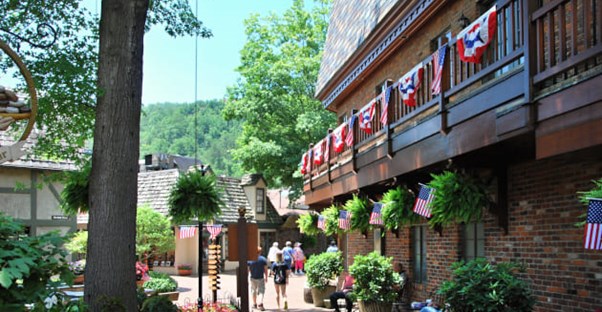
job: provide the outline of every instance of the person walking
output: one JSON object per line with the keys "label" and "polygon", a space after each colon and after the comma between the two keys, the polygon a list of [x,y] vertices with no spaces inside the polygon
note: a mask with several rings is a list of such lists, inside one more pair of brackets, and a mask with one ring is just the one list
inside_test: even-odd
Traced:
{"label": "person walking", "polygon": [[294,264],[294,273],[299,275],[304,274],[304,265],[305,257],[304,252],[301,247],[301,243],[300,242],[296,242],[294,246],[295,246],[293,250]]}
{"label": "person walking", "polygon": [[294,258],[292,245],[291,241],[286,241],[285,246],[282,251],[283,251],[284,262],[291,268],[293,267],[293,262]]}
{"label": "person walking", "polygon": [[[278,242],[273,242],[273,243],[268,252],[267,258],[270,270],[272,266],[275,262],[276,260],[276,254],[281,250],[278,248],[279,244]],[[270,271],[270,277],[272,274],[272,272]]]}
{"label": "person walking", "polygon": [[278,309],[280,309],[280,297],[282,297],[284,302],[284,310],[288,310],[288,305],[286,292],[286,288],[289,281],[290,268],[284,261],[283,252],[279,251],[276,255],[276,262],[272,266],[272,271],[274,275],[274,282],[276,294],[276,298]]}
{"label": "person walking", "polygon": [[[252,293],[253,309],[258,309],[261,311],[265,311],[263,304],[264,297],[265,293],[265,283],[268,277],[267,259],[261,255],[262,248],[258,246],[257,251],[258,258],[254,261],[250,261],[248,267],[248,271],[250,275],[251,293]],[[257,298],[259,295],[259,303],[258,305]]]}

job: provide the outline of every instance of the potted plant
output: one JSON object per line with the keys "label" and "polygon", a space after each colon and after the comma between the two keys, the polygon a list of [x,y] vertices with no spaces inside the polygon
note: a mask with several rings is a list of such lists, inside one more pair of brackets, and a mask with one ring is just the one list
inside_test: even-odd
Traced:
{"label": "potted plant", "polygon": [[324,232],[327,236],[331,236],[336,235],[340,230],[338,223],[339,225],[339,209],[336,205],[332,205],[324,210],[322,214],[325,219],[325,227]]}
{"label": "potted plant", "polygon": [[317,214],[313,213],[308,213],[300,215],[296,222],[301,233],[302,233],[309,236],[315,236],[317,235],[322,231],[317,228],[318,217],[319,217]]}
{"label": "potted plant", "polygon": [[144,289],[152,289],[154,293],[160,296],[165,296],[174,301],[178,300],[179,296],[179,292],[177,292],[178,285],[177,281],[168,275],[163,273],[154,272],[150,272],[151,279],[144,283]]}
{"label": "potted plant", "polygon": [[445,304],[450,306],[455,311],[472,311],[476,312],[487,311],[495,312],[500,311],[514,311],[521,312],[532,311],[535,302],[527,283],[515,276],[517,272],[524,272],[524,268],[514,263],[500,263],[493,265],[483,258],[478,258],[467,263],[461,261],[452,264],[452,280],[443,282],[437,293],[445,297]]}
{"label": "potted plant", "polygon": [[349,267],[349,271],[355,280],[354,285],[354,294],[359,301],[360,311],[364,312],[381,311],[391,311],[392,303],[397,300],[398,293],[395,287],[402,284],[401,276],[394,270],[392,264],[392,257],[385,257],[376,252],[372,252],[367,255],[355,255],[353,264]]}
{"label": "potted plant", "polygon": [[331,286],[331,281],[339,276],[343,269],[343,262],[341,252],[325,252],[310,257],[307,261],[305,267],[308,286],[311,287],[312,297],[313,302],[316,307],[324,307],[324,299],[328,298],[329,295],[336,290],[336,286]]}
{"label": "potted plant", "polygon": [[485,185],[477,178],[462,172],[457,172],[445,171],[438,175],[432,174],[433,180],[427,185],[435,190],[435,195],[431,205],[432,218],[428,221],[430,226],[443,226],[456,223],[467,223],[481,220],[483,208],[489,207],[490,202]]}
{"label": "potted plant", "polygon": [[344,209],[351,212],[352,216],[350,222],[350,228],[353,230],[357,230],[361,232],[366,235],[370,227],[369,223],[371,210],[370,211],[368,201],[364,198],[353,194],[353,197],[344,204]]}
{"label": "potted plant", "polygon": [[420,216],[412,211],[412,207],[414,200],[413,194],[405,187],[398,186],[397,188],[391,189],[384,194],[382,199],[383,207],[381,211],[382,214],[383,224],[386,229],[392,231],[397,234],[399,233],[399,228],[405,225],[411,225],[419,220]]}
{"label": "potted plant", "polygon": [[73,284],[83,284],[84,282],[84,274],[86,262],[85,258],[81,260],[78,260],[73,262],[69,262],[69,269],[73,274],[74,275]]}
{"label": "potted plant", "polygon": [[192,265],[190,264],[178,264],[177,267],[178,275],[183,276],[188,276],[192,274]]}

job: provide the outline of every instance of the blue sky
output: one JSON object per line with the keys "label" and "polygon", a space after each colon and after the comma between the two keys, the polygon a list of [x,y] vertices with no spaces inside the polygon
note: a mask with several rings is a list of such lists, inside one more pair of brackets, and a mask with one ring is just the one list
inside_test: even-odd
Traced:
{"label": "blue sky", "polygon": [[[214,99],[220,99],[224,97],[227,87],[234,84],[238,76],[235,70],[239,63],[239,53],[246,40],[244,33],[243,20],[253,13],[258,13],[264,17],[271,12],[281,14],[292,5],[292,0],[236,0],[232,1],[210,0],[190,0],[193,13],[195,9],[195,1],[198,1],[198,15],[205,25],[212,30],[214,36],[209,39],[198,38],[198,87],[197,92],[199,100]],[[144,104],[150,104],[166,102],[178,103],[183,102],[194,102],[195,96],[194,82],[195,74],[195,37],[170,38],[161,27],[154,27],[145,37],[143,96],[142,100]],[[312,0],[305,0],[307,5]]]}

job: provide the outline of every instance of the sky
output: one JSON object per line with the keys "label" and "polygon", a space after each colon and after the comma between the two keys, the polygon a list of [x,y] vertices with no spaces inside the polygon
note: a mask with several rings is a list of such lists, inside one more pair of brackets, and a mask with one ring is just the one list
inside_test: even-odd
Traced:
{"label": "sky", "polygon": [[[198,17],[213,33],[213,37],[208,39],[198,38],[198,69],[197,100],[222,99],[226,93],[226,88],[235,84],[238,76],[234,69],[239,65],[240,58],[239,54],[246,40],[243,22],[251,13],[258,13],[262,16],[267,16],[269,12],[282,13],[292,6],[292,0],[234,0],[230,1],[214,0],[190,0],[192,11],[196,12],[196,1],[198,1]],[[143,79],[143,93],[142,100],[143,104],[151,104],[167,102],[178,103],[192,103],[195,99],[195,37],[172,38],[165,33],[162,27],[155,27],[145,35]]]}

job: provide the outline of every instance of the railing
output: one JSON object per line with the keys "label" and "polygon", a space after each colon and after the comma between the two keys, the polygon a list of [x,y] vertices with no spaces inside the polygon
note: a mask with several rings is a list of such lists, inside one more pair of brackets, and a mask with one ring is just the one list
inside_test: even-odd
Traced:
{"label": "railing", "polygon": [[[433,95],[431,89],[433,81],[433,61],[431,55],[422,60],[424,72],[416,97],[416,106],[412,107],[403,104],[399,91],[396,87],[392,91],[388,108],[388,123],[384,126],[380,123],[381,103],[377,94],[376,98],[376,107],[372,124],[372,133],[368,134],[358,128],[359,120],[355,122],[353,131],[355,140],[352,147],[346,147],[342,153],[336,153],[330,149],[330,159],[333,164],[340,155],[353,155],[365,145],[373,142],[375,138],[391,132],[411,119],[415,119],[419,114],[437,105],[443,110],[448,103],[452,104],[471,94],[472,91],[488,81],[503,75],[514,69],[522,67],[525,62],[530,61],[531,74],[534,86],[539,88],[565,80],[601,63],[599,56],[602,52],[602,2],[595,0],[546,0],[531,14],[525,14],[528,1],[514,0],[498,1],[497,12],[497,32],[478,64],[462,62],[459,58],[455,37],[448,43],[441,88],[443,95]],[[532,49],[530,54],[525,54],[525,33],[527,29],[525,23],[529,22],[533,28]],[[316,173],[317,167],[312,164],[313,175],[324,171],[324,166]],[[524,60],[527,55],[531,60]]]}
{"label": "railing", "polygon": [[534,84],[539,84],[560,75],[562,79],[577,75],[581,71],[588,68],[587,64],[584,69],[576,67],[589,61],[598,66],[595,56],[602,52],[602,2],[595,0],[549,0],[531,15],[535,27],[536,37],[535,74],[533,78]]}

